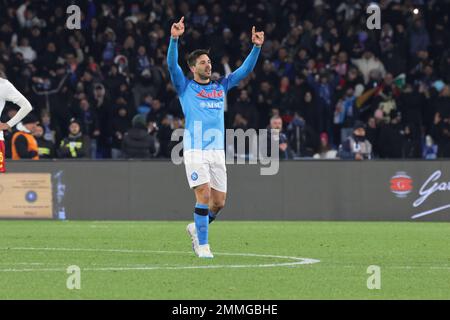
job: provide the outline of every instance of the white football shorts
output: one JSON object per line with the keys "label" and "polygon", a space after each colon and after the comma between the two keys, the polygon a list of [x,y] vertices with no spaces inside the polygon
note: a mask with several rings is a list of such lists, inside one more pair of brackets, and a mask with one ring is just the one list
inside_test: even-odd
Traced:
{"label": "white football shorts", "polygon": [[187,150],[183,154],[187,178],[191,189],[202,184],[209,183],[212,189],[222,192],[227,192],[227,178],[225,160],[225,154],[224,150],[196,150],[193,149]]}

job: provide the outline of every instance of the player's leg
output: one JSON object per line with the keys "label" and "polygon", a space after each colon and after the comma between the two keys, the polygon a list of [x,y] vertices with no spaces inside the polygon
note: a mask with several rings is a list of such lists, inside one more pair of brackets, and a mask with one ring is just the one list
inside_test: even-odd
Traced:
{"label": "player's leg", "polygon": [[195,228],[197,232],[198,243],[198,247],[194,249],[198,257],[203,258],[213,258],[213,254],[211,253],[208,239],[209,229],[209,222],[208,211],[210,197],[210,193],[211,189],[209,183],[205,183],[194,188],[196,199],[196,203],[194,217]]}
{"label": "player's leg", "polygon": [[199,245],[204,245],[208,244],[208,227],[209,223],[208,212],[210,197],[210,193],[211,189],[209,183],[205,183],[194,188],[194,191],[196,199],[196,203],[194,211],[194,220],[198,238]]}
{"label": "player's leg", "polygon": [[226,192],[222,192],[217,190],[213,188],[211,188],[209,206],[209,223],[212,223],[216,218],[220,211],[224,208],[226,200]]}
{"label": "player's leg", "polygon": [[4,141],[0,140],[0,173],[2,173],[6,172],[5,161],[5,146]]}
{"label": "player's leg", "polygon": [[211,179],[210,183],[211,189],[210,195],[209,210],[209,223],[213,222],[221,209],[225,206],[227,187],[227,175],[225,161],[225,153],[221,150],[214,150],[210,164],[210,173]]}
{"label": "player's leg", "polygon": [[190,187],[194,190],[196,201],[194,209],[194,223],[189,224],[187,227],[187,231],[191,238],[194,251],[199,257],[212,258],[208,243],[208,228],[209,222],[208,213],[210,194],[210,187],[209,183],[210,179],[208,163],[204,161],[202,150],[193,150],[185,152],[184,157],[186,172]]}

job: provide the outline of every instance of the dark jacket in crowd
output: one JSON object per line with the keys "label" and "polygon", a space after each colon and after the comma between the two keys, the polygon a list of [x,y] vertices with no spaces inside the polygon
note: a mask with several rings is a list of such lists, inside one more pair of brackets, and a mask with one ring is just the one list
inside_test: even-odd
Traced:
{"label": "dark jacket in crowd", "polygon": [[438,158],[447,157],[445,158],[450,157],[450,123],[442,121],[441,121],[431,129],[431,134],[434,140],[438,146]]}
{"label": "dark jacket in crowd", "polygon": [[120,149],[122,148],[122,144],[123,138],[126,132],[130,129],[131,125],[131,122],[127,115],[123,117],[117,114],[113,117],[112,124],[112,148],[116,149]]}
{"label": "dark jacket in crowd", "polygon": [[39,157],[41,159],[52,159],[56,157],[55,147],[53,142],[46,140],[42,137],[36,139],[38,145],[38,149]]}
{"label": "dark jacket in crowd", "polygon": [[378,138],[378,142],[379,154],[381,158],[402,158],[402,151],[404,140],[403,131],[403,127],[399,124],[391,124],[393,123],[384,125],[380,129],[380,133]]}
{"label": "dark jacket in crowd", "polygon": [[134,127],[129,130],[124,136],[122,144],[122,151],[125,158],[151,158],[156,151],[155,142],[155,138],[149,134],[145,127]]}

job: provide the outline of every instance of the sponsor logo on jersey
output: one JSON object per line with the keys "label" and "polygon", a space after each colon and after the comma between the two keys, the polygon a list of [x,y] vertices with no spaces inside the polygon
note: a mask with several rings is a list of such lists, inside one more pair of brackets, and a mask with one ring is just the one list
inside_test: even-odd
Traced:
{"label": "sponsor logo on jersey", "polygon": [[223,102],[201,102],[200,105],[201,108],[216,109],[222,109],[223,107]]}
{"label": "sponsor logo on jersey", "polygon": [[195,96],[202,98],[222,98],[224,95],[224,91],[222,90],[215,90],[209,91],[209,92],[204,89],[203,89]]}

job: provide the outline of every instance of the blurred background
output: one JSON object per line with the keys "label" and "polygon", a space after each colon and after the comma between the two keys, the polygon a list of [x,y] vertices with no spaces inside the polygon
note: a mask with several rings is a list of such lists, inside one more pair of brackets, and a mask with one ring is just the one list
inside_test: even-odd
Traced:
{"label": "blurred background", "polygon": [[[433,159],[450,157],[450,26],[449,21],[450,1],[376,0],[381,9],[381,30],[368,30],[366,7],[370,1],[356,0],[337,1],[317,0],[265,0],[257,1],[226,0],[58,1],[26,1],[0,0],[0,70],[31,102],[41,125],[33,132],[40,148],[40,158],[89,158],[93,159],[154,158],[169,158],[174,143],[170,141],[172,131],[183,126],[183,114],[174,88],[170,82],[166,61],[171,24],[184,15],[187,30],[180,40],[180,64],[187,75],[186,54],[197,48],[210,48],[215,78],[225,76],[240,66],[251,49],[251,27],[265,31],[265,42],[254,73],[228,94],[226,104],[226,128],[280,128],[280,155],[281,159],[334,158],[355,158],[345,141],[362,130],[363,140],[371,146],[369,158],[397,158]],[[66,8],[73,4],[79,5],[82,15],[80,31],[66,29]],[[5,122],[17,112],[14,105],[8,103],[0,121]],[[82,144],[78,153],[67,152],[68,145],[75,140]],[[135,151],[135,141],[144,141],[141,153]],[[5,135],[7,143],[11,143],[11,132]]]}

